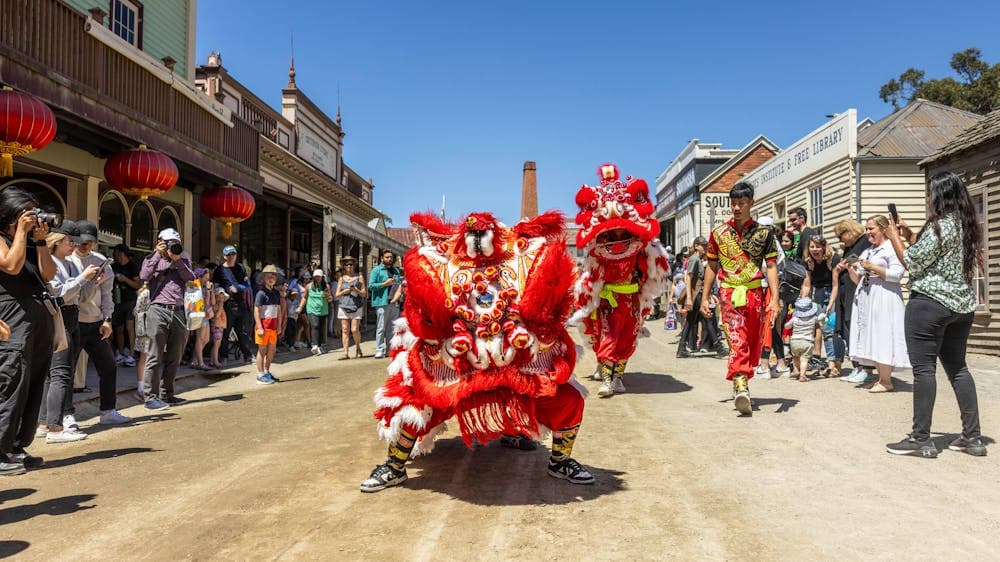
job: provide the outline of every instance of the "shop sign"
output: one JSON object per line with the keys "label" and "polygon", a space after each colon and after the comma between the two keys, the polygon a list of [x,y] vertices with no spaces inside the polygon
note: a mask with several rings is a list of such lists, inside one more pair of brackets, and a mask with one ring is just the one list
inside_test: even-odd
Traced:
{"label": "shop sign", "polygon": [[299,127],[299,140],[297,148],[297,154],[302,158],[322,171],[332,178],[337,178],[337,150],[324,141],[318,136],[314,134],[306,127]]}
{"label": "shop sign", "polygon": [[787,186],[836,162],[841,159],[855,156],[857,152],[857,135],[856,109],[850,109],[836,117],[769,160],[742,179],[751,183],[755,189],[755,197],[759,199],[783,187]]}
{"label": "shop sign", "polygon": [[662,199],[657,202],[656,210],[658,217],[663,214],[672,210],[674,202],[675,202],[677,193],[675,187],[677,186],[670,186],[664,190]]}
{"label": "shop sign", "polygon": [[728,193],[721,193],[719,194],[702,194],[702,202],[701,219],[704,226],[702,232],[706,234],[720,224],[729,220],[733,217]]}

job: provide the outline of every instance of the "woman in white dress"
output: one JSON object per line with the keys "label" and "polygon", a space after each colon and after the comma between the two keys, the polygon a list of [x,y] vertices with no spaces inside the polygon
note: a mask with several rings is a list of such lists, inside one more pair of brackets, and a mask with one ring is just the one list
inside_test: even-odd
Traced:
{"label": "woman in white dress", "polygon": [[850,345],[852,361],[869,366],[874,365],[878,374],[878,380],[869,391],[875,393],[891,392],[893,388],[891,372],[910,368],[904,332],[904,305],[901,286],[904,269],[886,235],[890,223],[884,216],[876,215],[868,219],[865,233],[873,245],[862,253],[857,263],[852,268],[843,260],[836,269],[847,269],[851,278],[857,285],[854,300],[854,312],[851,318]]}

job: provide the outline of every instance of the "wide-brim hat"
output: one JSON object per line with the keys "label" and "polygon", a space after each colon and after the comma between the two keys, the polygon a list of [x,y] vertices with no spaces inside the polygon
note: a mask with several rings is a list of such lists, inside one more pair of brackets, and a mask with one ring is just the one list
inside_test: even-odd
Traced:
{"label": "wide-brim hat", "polygon": [[356,265],[358,262],[357,258],[352,257],[345,257],[340,260],[340,261],[342,265],[347,265],[345,264],[351,263]]}
{"label": "wide-brim hat", "polygon": [[277,266],[273,265],[266,265],[262,271],[263,274],[271,273],[279,275],[281,275],[281,271]]}
{"label": "wide-brim hat", "polygon": [[803,297],[796,300],[793,314],[796,317],[802,318],[812,316],[816,314],[818,307],[816,303],[807,297]]}

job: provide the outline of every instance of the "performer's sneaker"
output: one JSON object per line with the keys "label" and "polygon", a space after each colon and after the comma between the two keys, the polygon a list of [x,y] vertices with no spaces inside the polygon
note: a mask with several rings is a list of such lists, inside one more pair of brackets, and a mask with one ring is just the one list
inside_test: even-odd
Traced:
{"label": "performer's sneaker", "polygon": [[603,398],[604,397],[612,397],[615,393],[615,384],[610,380],[605,380],[601,385],[598,390],[598,396]]}
{"label": "performer's sneaker", "polygon": [[394,486],[401,484],[407,480],[407,475],[405,469],[401,470],[397,470],[392,467],[387,462],[376,467],[368,478],[360,485],[360,492],[376,492]]}
{"label": "performer's sneaker", "polygon": [[590,377],[592,380],[597,381],[601,381],[603,380],[603,376],[600,369],[600,365],[598,365],[598,367],[595,371]]}
{"label": "performer's sneaker", "polygon": [[621,377],[619,377],[614,380],[614,393],[621,394],[626,392],[626,388],[623,382]]}
{"label": "performer's sneaker", "polygon": [[550,460],[547,469],[548,474],[553,477],[567,480],[572,483],[577,484],[592,484],[595,480],[592,474],[587,471],[584,467],[571,458],[556,462]]}
{"label": "performer's sneaker", "polygon": [[749,394],[747,375],[738,374],[733,377],[734,397],[735,408],[741,413],[739,414],[747,416],[752,415],[752,405]]}
{"label": "performer's sneaker", "polygon": [[920,456],[926,458],[936,458],[939,453],[938,449],[930,439],[919,441],[911,435],[905,439],[897,443],[891,443],[886,445],[887,452],[898,455],[907,455]]}

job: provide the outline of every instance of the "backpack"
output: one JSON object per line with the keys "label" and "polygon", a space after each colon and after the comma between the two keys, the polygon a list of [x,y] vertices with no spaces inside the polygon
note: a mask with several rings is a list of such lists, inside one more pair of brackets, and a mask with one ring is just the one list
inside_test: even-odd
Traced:
{"label": "backpack", "polygon": [[792,295],[797,296],[800,292],[805,279],[808,274],[806,267],[796,259],[788,258],[783,261],[779,268],[778,276],[780,283],[780,292],[783,300],[787,300],[785,296]]}

